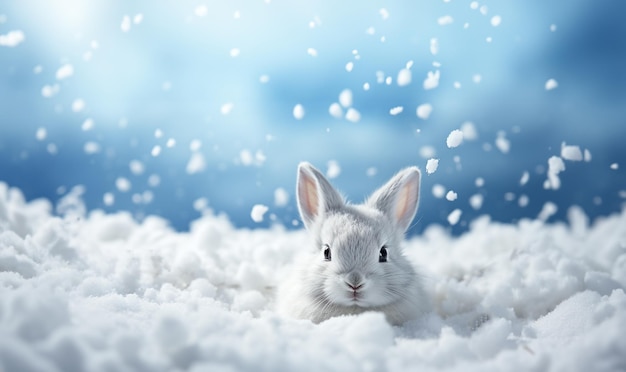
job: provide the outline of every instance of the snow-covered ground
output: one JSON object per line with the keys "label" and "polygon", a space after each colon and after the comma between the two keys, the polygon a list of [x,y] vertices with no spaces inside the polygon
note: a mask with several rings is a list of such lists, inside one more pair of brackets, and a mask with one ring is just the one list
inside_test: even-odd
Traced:
{"label": "snow-covered ground", "polygon": [[476,220],[467,234],[454,238],[442,227],[434,226],[406,242],[406,254],[421,270],[437,311],[400,327],[389,326],[381,314],[373,313],[332,319],[317,325],[307,321],[281,318],[273,311],[276,285],[284,278],[294,257],[307,243],[306,231],[289,231],[279,226],[258,230],[235,229],[226,218],[208,213],[193,223],[189,232],[175,232],[162,218],[149,217],[139,224],[128,213],[108,214],[93,210],[86,217],[80,199],[69,197],[62,201],[56,217],[51,204],[43,199],[26,203],[20,191],[0,182],[0,371],[238,371],[321,371],[491,370],[626,371],[626,294],[626,211],[590,223],[580,209],[571,208],[567,225],[524,220],[515,225],[493,223],[486,217]]}

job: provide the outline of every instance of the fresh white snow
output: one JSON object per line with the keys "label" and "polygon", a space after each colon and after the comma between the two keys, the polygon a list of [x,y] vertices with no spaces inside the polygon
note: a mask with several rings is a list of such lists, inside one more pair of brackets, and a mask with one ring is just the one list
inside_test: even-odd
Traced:
{"label": "fresh white snow", "polygon": [[429,118],[433,110],[433,106],[432,105],[428,103],[424,103],[419,105],[416,110],[416,115],[421,119],[425,120]]}
{"label": "fresh white snow", "polygon": [[435,72],[429,71],[426,78],[423,82],[423,88],[426,90],[430,90],[436,88],[439,84],[440,75],[440,71],[436,70]]}
{"label": "fresh white snow", "polygon": [[439,25],[443,26],[448,25],[453,23],[454,21],[453,17],[449,15],[447,15],[439,17],[437,21]]}
{"label": "fresh white snow", "polygon": [[544,188],[548,189],[552,189],[556,190],[560,188],[561,183],[560,179],[558,175],[561,172],[565,170],[565,164],[562,158],[557,156],[551,156],[548,160],[548,165],[547,178],[544,184]]}
{"label": "fresh white snow", "polygon": [[279,317],[274,310],[276,285],[284,278],[296,255],[311,242],[305,231],[288,231],[279,226],[252,230],[234,228],[225,217],[206,212],[191,224],[189,232],[174,232],[163,219],[151,215],[139,224],[126,212],[108,214],[95,210],[86,215],[80,200],[81,188],[69,193],[60,216],[52,215],[53,206],[46,200],[25,201],[21,191],[0,184],[0,371],[134,370],[153,371],[189,370],[254,371],[384,370],[475,371],[495,370],[588,371],[618,371],[624,369],[626,314],[626,210],[591,223],[579,207],[568,210],[569,224],[547,224],[537,220],[522,220],[516,224],[499,224],[484,216],[471,223],[469,233],[453,238],[444,226],[433,226],[405,243],[405,253],[419,270],[434,307],[432,314],[398,327],[391,327],[378,312],[334,318],[320,324]]}
{"label": "fresh white snow", "polygon": [[567,145],[563,142],[561,149],[561,157],[564,159],[572,161],[582,161],[583,159],[583,154],[581,151],[579,146]]}
{"label": "fresh white snow", "polygon": [[283,188],[278,187],[280,188],[275,189],[274,192],[274,205],[278,207],[286,207],[289,201],[289,193]]}
{"label": "fresh white snow", "polygon": [[558,87],[558,82],[554,79],[550,79],[546,81],[545,85],[545,89],[548,90],[552,90]]}
{"label": "fresh white snow", "polygon": [[343,111],[342,106],[338,103],[334,102],[336,103],[332,103],[329,107],[329,114],[335,118],[342,118],[343,116]]}
{"label": "fresh white snow", "polygon": [[56,79],[58,80],[62,80],[67,78],[73,75],[74,73],[74,69],[73,65],[69,64],[63,64],[56,72]]}
{"label": "fresh white snow", "polygon": [[359,121],[360,121],[361,115],[359,111],[351,107],[347,110],[345,117],[348,121],[355,123]]}
{"label": "fresh white snow", "polygon": [[433,158],[429,158],[426,165],[426,171],[428,174],[432,174],[433,173],[437,170],[439,163],[439,159]]}
{"label": "fresh white snow", "polygon": [[339,93],[339,103],[345,108],[351,107],[353,103],[353,94],[351,90],[349,89],[345,89]]}
{"label": "fresh white snow", "polygon": [[458,209],[454,209],[447,217],[447,219],[450,225],[456,225],[459,221],[462,214],[462,210],[457,208]]}
{"label": "fresh white snow", "polygon": [[296,104],[293,109],[293,112],[292,112],[295,119],[300,120],[304,117],[305,113],[304,107],[300,104]]}
{"label": "fresh white snow", "polygon": [[432,193],[435,198],[439,198],[439,199],[444,197],[446,193],[446,187],[440,184],[434,184],[432,188]]}
{"label": "fresh white snow", "polygon": [[410,69],[408,68],[402,68],[398,73],[396,81],[398,86],[404,86],[409,85],[412,79],[412,74]]}
{"label": "fresh white snow", "polygon": [[14,47],[22,43],[25,39],[25,35],[23,31],[19,30],[12,30],[5,34],[0,34],[0,46]]}
{"label": "fresh white snow", "polygon": [[491,18],[490,22],[493,27],[496,27],[500,25],[502,21],[502,20],[501,16],[497,15],[496,15]]}
{"label": "fresh white snow", "polygon": [[341,173],[341,168],[339,163],[335,160],[331,160],[327,162],[327,168],[326,175],[329,179],[333,179],[338,177]]}
{"label": "fresh white snow", "polygon": [[449,201],[454,201],[458,198],[458,194],[454,191],[453,190],[449,190],[446,194],[446,199]]}
{"label": "fresh white snow", "polygon": [[394,107],[389,110],[389,114],[393,116],[397,115],[403,112],[403,106],[398,106]]}
{"label": "fresh white snow", "polygon": [[261,204],[258,204],[254,205],[251,211],[251,217],[254,222],[262,222],[265,214],[269,209],[267,206]]}
{"label": "fresh white snow", "polygon": [[451,131],[448,136],[446,140],[447,147],[450,148],[454,148],[459,146],[463,141],[463,132],[460,130],[456,129],[452,131]]}

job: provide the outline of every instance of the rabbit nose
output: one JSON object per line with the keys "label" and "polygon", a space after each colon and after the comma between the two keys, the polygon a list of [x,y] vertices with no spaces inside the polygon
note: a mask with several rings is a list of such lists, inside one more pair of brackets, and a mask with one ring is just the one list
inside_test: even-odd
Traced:
{"label": "rabbit nose", "polygon": [[363,287],[363,279],[361,275],[359,273],[355,272],[351,272],[346,276],[344,280],[348,287],[352,289],[352,290],[356,290],[362,287]]}
{"label": "rabbit nose", "polygon": [[350,283],[346,282],[347,286],[353,290],[354,291],[355,291],[363,287],[363,284],[356,285],[356,286]]}

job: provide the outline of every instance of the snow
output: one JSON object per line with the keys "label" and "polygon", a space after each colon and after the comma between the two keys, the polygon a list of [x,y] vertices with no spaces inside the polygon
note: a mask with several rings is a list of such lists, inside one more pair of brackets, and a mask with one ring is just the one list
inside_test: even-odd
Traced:
{"label": "snow", "polygon": [[264,217],[264,214],[270,209],[266,206],[261,204],[257,204],[255,205],[254,205],[251,211],[251,217],[253,221],[258,223],[263,221]]}
{"label": "snow", "polygon": [[344,89],[339,95],[339,104],[345,108],[348,108],[352,106],[353,102],[353,95],[351,90],[349,89]]}
{"label": "snow", "polygon": [[103,201],[104,205],[108,206],[112,206],[113,205],[115,201],[115,195],[109,192],[106,192],[103,196]]}
{"label": "snow", "polygon": [[403,106],[398,106],[394,107],[389,110],[389,114],[393,116],[400,114],[403,110]]}
{"label": "snow", "polygon": [[274,190],[274,205],[278,207],[286,207],[289,201],[289,193],[283,188],[278,188]]}
{"label": "snow", "polygon": [[157,145],[156,145],[152,148],[151,153],[151,155],[154,157],[156,157],[160,155],[162,149],[161,146]]}
{"label": "snow", "polygon": [[408,68],[404,68],[399,71],[396,79],[398,87],[399,86],[405,86],[410,84],[412,79],[412,74],[410,69]]}
{"label": "snow", "polygon": [[389,17],[389,13],[387,9],[385,8],[381,8],[379,11],[379,13],[381,16],[383,20],[387,20]]}
{"label": "snow", "polygon": [[433,173],[437,170],[439,163],[439,159],[433,158],[429,158],[426,165],[426,170],[427,174],[431,174]]}
{"label": "snow", "polygon": [[343,110],[340,104],[335,102],[336,103],[332,103],[329,107],[329,114],[335,118],[342,118],[343,116]]}
{"label": "snow", "polygon": [[556,190],[560,188],[561,183],[558,174],[565,170],[565,164],[562,158],[557,156],[553,156],[548,159],[548,164],[547,179],[545,184],[544,182],[544,188]]}
{"label": "snow", "polygon": [[432,146],[431,146],[425,145],[427,146],[422,146],[419,151],[421,157],[426,158],[434,157],[436,154],[436,149]]}
{"label": "snow", "polygon": [[446,194],[446,199],[449,201],[453,201],[457,199],[458,195],[457,193],[452,190],[449,190]]}
{"label": "snow", "polygon": [[617,163],[613,163],[610,165],[610,169],[614,170],[618,170],[619,168],[619,164]]}
{"label": "snow", "polygon": [[300,104],[296,104],[293,109],[293,112],[292,112],[295,119],[300,120],[304,117],[305,113],[305,111],[302,105]]}
{"label": "snow", "polygon": [[582,161],[583,159],[583,154],[581,151],[579,146],[565,145],[565,143],[563,143],[561,149],[561,157],[566,160],[575,161]]}
{"label": "snow", "polygon": [[500,25],[502,20],[501,17],[502,16],[496,15],[491,18],[490,22],[493,27],[496,27]]}
{"label": "snow", "polygon": [[459,221],[462,214],[462,210],[457,208],[458,209],[454,209],[447,217],[447,219],[450,225],[456,225]]}
{"label": "snow", "polygon": [[463,123],[462,124],[460,129],[463,133],[463,139],[465,140],[472,141],[477,139],[478,135],[477,130],[473,122],[467,121]]}
{"label": "snow", "polygon": [[95,124],[93,119],[89,118],[88,118],[86,119],[85,119],[81,126],[81,129],[84,131],[88,131],[92,129],[93,129]]}
{"label": "snow", "polygon": [[439,84],[440,74],[439,70],[434,71],[436,72],[429,71],[426,78],[423,83],[423,89],[428,90],[436,88]]}
{"label": "snow", "polygon": [[116,188],[121,192],[128,192],[131,188],[132,184],[131,183],[127,178],[123,177],[118,177],[115,182]]}
{"label": "snow", "polygon": [[[392,328],[378,312],[335,318],[319,324],[280,317],[274,310],[275,289],[302,248],[311,242],[305,230],[289,231],[279,226],[251,230],[234,228],[226,218],[207,211],[184,232],[174,232],[163,219],[152,215],[137,223],[127,212],[109,214],[96,210],[85,215],[80,200],[81,188],[71,190],[60,215],[52,215],[52,204],[44,199],[25,202],[22,193],[0,182],[0,369],[4,371],[127,370],[161,371],[178,370],[302,371],[325,370],[378,370],[483,371],[487,370],[598,371],[623,371],[626,342],[622,334],[626,326],[626,211],[590,223],[579,207],[568,210],[569,224],[547,224],[537,220],[522,220],[515,224],[500,224],[483,217],[473,221],[467,234],[455,238],[442,226],[432,226],[404,243],[404,252],[420,271],[435,310],[422,318]],[[260,204],[251,215],[263,215],[268,208]],[[454,210],[450,223],[458,223],[461,210]]]}
{"label": "snow", "polygon": [[75,99],[72,103],[72,111],[75,112],[80,112],[84,110],[85,106],[85,101],[82,99]]}
{"label": "snow", "polygon": [[444,15],[446,16],[439,17],[437,21],[440,26],[443,26],[448,25],[453,23],[454,21],[453,17],[449,15]]}
{"label": "snow", "polygon": [[506,138],[506,136],[504,132],[500,131],[497,136],[495,143],[496,147],[503,153],[505,154],[509,152],[510,150],[511,145],[510,141]]}
{"label": "snow", "polygon": [[36,138],[38,141],[42,141],[46,139],[47,135],[47,131],[46,128],[42,127],[41,127],[37,129],[36,134]]}
{"label": "snow", "polygon": [[131,20],[129,16],[128,15],[124,15],[122,19],[122,21],[120,25],[120,28],[122,32],[126,32],[130,31],[131,25]]}
{"label": "snow", "polygon": [[471,207],[475,210],[479,210],[482,206],[484,200],[484,196],[481,194],[473,194],[469,199],[469,203]]}
{"label": "snow", "polygon": [[557,205],[552,202],[545,202],[541,210],[538,215],[538,220],[545,221],[548,219],[558,211],[558,209]]}
{"label": "snow", "polygon": [[194,10],[194,14],[199,17],[203,17],[207,15],[208,13],[208,7],[205,5],[198,5]]}
{"label": "snow", "polygon": [[526,195],[520,195],[518,199],[518,205],[523,208],[524,207],[528,206],[530,200],[528,196]]}
{"label": "snow", "polygon": [[446,140],[447,147],[450,148],[454,148],[459,146],[463,141],[463,132],[457,129],[450,132]]}
{"label": "snow", "polygon": [[100,144],[94,141],[87,141],[84,145],[83,149],[86,154],[95,154],[100,152],[101,148]]}
{"label": "snow", "polygon": [[25,35],[23,31],[19,30],[12,30],[5,34],[0,34],[0,46],[14,47],[22,43],[25,39]]}
{"label": "snow", "polygon": [[351,108],[348,109],[345,116],[347,120],[355,123],[359,121],[360,121],[361,116],[359,112],[355,109],[351,107]]}
{"label": "snow", "polygon": [[437,38],[431,38],[430,40],[430,44],[429,49],[431,54],[433,55],[437,55],[439,51],[439,43]]}
{"label": "snow", "polygon": [[530,175],[528,171],[524,171],[520,179],[520,186],[523,186],[529,181]]}
{"label": "snow", "polygon": [[49,98],[54,96],[60,91],[60,87],[57,83],[53,85],[46,85],[42,87],[41,93],[43,97]]}
{"label": "snow", "polygon": [[421,119],[425,120],[429,118],[433,110],[433,109],[432,105],[428,103],[424,103],[419,105],[416,110],[416,115]]}
{"label": "snow", "polygon": [[548,90],[552,90],[558,87],[558,82],[554,79],[550,79],[546,81],[545,85],[545,89]]}
{"label": "snow", "polygon": [[186,174],[195,174],[203,171],[206,167],[206,162],[204,157],[202,153],[198,152],[193,152],[190,157],[187,163],[186,168]]}
{"label": "snow", "polygon": [[56,72],[56,79],[58,80],[62,80],[67,78],[73,75],[74,71],[73,65],[69,64],[63,64]]}
{"label": "snow", "polygon": [[439,184],[434,184],[432,188],[432,193],[435,198],[439,198],[439,199],[444,197],[446,193],[446,189],[443,185]]}
{"label": "snow", "polygon": [[338,177],[341,173],[341,168],[339,164],[336,160],[329,160],[327,164],[327,168],[326,175],[329,179],[333,179]]}
{"label": "snow", "polygon": [[229,102],[222,104],[220,108],[220,111],[222,115],[229,115],[232,111],[234,107],[234,103],[230,102]]}

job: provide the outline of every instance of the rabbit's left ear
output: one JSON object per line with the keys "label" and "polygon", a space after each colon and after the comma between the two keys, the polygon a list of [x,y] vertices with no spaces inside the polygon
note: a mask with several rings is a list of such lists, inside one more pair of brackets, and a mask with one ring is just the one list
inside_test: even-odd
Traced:
{"label": "rabbit's left ear", "polygon": [[402,170],[393,177],[383,186],[372,194],[368,200],[367,204],[381,211],[393,221],[399,230],[405,232],[408,228],[416,213],[419,199],[420,179],[420,170],[416,167],[410,167]]}
{"label": "rabbit's left ear", "polygon": [[342,208],[345,204],[343,198],[339,193],[317,169],[307,162],[301,162],[298,167],[297,188],[297,197],[298,207],[303,223],[308,230],[318,219],[323,218],[330,212]]}

